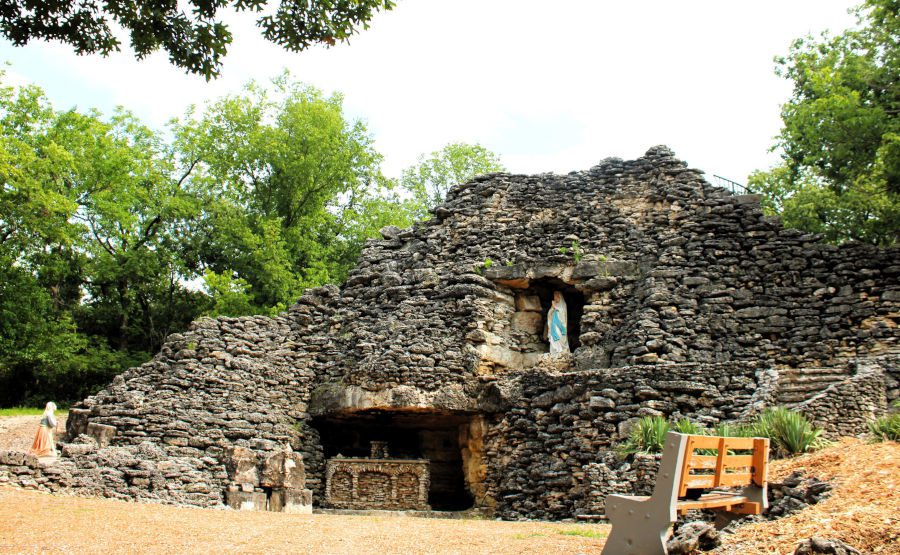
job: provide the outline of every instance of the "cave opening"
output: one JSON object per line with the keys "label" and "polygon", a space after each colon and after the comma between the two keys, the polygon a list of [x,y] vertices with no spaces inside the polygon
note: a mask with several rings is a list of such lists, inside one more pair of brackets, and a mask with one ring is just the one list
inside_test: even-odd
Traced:
{"label": "cave opening", "polygon": [[368,409],[328,415],[313,419],[312,424],[319,432],[325,458],[346,457],[365,459],[371,458],[374,442],[379,446],[386,445],[388,459],[428,459],[430,471],[430,484],[428,492],[428,503],[434,511],[456,511],[470,509],[475,504],[470,485],[466,479],[464,466],[471,455],[467,431],[472,418],[472,414],[432,410],[392,410]]}

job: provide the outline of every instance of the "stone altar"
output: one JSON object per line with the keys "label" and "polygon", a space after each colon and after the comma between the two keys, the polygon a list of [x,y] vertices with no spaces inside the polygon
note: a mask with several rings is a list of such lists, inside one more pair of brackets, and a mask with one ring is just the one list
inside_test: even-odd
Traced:
{"label": "stone altar", "polygon": [[430,480],[430,462],[425,459],[401,459],[379,458],[379,455],[387,457],[387,446],[381,442],[372,442],[372,458],[333,457],[326,462],[326,480],[325,503],[328,507],[344,509],[430,510],[428,503],[428,495]]}

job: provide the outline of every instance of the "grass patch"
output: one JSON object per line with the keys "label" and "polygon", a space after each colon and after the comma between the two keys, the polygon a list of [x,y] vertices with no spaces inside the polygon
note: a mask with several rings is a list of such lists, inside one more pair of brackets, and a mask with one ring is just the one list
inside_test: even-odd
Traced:
{"label": "grass patch", "polygon": [[607,537],[607,532],[605,531],[594,530],[586,528],[579,528],[577,529],[570,529],[558,530],[557,533],[561,535],[572,536],[577,536],[598,539]]}
{"label": "grass patch", "polygon": [[522,533],[518,533],[513,535],[513,539],[522,540],[538,537],[545,537],[547,534],[537,533],[524,534]]}
{"label": "grass patch", "polygon": [[0,409],[0,416],[38,416],[42,414],[43,410],[42,408],[20,407],[15,407],[11,408]]}
{"label": "grass patch", "polygon": [[[27,416],[38,416],[42,415],[44,410],[43,408],[22,407],[14,407],[10,408],[4,408],[0,409],[0,417]],[[68,411],[62,410],[57,410],[56,413],[57,418],[66,415]]]}

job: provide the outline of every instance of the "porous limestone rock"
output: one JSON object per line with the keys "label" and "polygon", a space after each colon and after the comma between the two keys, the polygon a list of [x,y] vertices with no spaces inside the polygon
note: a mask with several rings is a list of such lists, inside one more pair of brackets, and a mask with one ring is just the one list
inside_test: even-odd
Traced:
{"label": "porous limestone rock", "polygon": [[[98,446],[65,448],[52,474],[0,461],[0,477],[48,490],[66,489],[94,495],[220,507],[238,481],[257,489],[249,467],[239,472],[229,461],[236,447],[254,452],[259,465],[289,447],[302,458],[312,497],[321,503],[329,438],[319,433],[323,422],[352,424],[357,415],[424,415],[468,428],[459,435],[459,478],[477,505],[507,519],[569,518],[596,505],[595,482],[602,475],[635,494],[634,469],[616,466],[607,457],[635,419],[649,415],[689,418],[705,425],[751,417],[765,407],[780,404],[799,407],[831,435],[862,433],[866,421],[884,412],[887,402],[900,396],[900,251],[859,244],[826,245],[815,235],[785,228],[761,212],[757,198],[716,189],[664,147],[654,147],[636,161],[608,158],[588,170],[559,175],[489,174],[453,187],[430,219],[409,229],[387,228],[363,247],[358,263],[343,284],[310,289],[286,312],[275,317],[202,318],[184,332],[171,335],[153,359],[116,377],[107,387],[72,408],[67,438],[94,431]],[[554,290],[568,295],[572,354],[550,357],[544,337],[544,316]],[[260,506],[259,492],[237,487],[232,504]]]}

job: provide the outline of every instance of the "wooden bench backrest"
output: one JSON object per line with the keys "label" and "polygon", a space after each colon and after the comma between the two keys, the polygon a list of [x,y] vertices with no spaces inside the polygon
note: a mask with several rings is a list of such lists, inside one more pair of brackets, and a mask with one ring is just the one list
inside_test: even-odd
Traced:
{"label": "wooden bench backrest", "polygon": [[[679,497],[685,496],[688,489],[706,489],[719,487],[746,486],[752,484],[761,487],[766,484],[769,442],[768,438],[748,438],[690,435],[687,441],[679,484]],[[694,452],[698,450],[715,450],[717,454],[698,454]],[[751,451],[751,454],[729,454],[729,451]]]}

